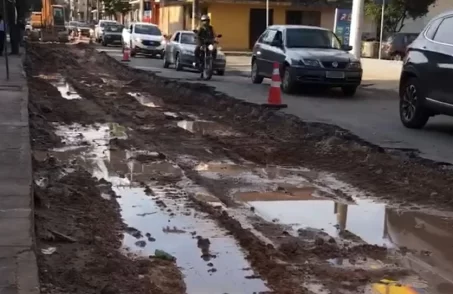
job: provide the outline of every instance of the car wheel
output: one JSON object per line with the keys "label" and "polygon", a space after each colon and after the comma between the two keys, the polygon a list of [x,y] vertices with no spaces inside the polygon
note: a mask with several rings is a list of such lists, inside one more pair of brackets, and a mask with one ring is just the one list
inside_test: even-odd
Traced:
{"label": "car wheel", "polygon": [[284,93],[289,93],[287,94],[294,92],[295,84],[295,82],[290,72],[290,68],[291,67],[287,66],[283,69],[283,75],[281,84],[281,88]]}
{"label": "car wheel", "polygon": [[183,67],[180,62],[180,58],[179,54],[176,54],[175,63],[175,68],[177,71],[181,71],[183,68]]}
{"label": "car wheel", "polygon": [[343,86],[342,89],[344,95],[348,97],[351,97],[355,95],[357,90],[357,86]]}
{"label": "car wheel", "polygon": [[264,77],[259,75],[258,72],[259,72],[258,67],[258,65],[256,61],[252,61],[251,76],[252,83],[257,84],[261,84],[263,81]]}
{"label": "car wheel", "polygon": [[425,98],[420,88],[419,84],[418,79],[414,78],[410,78],[405,82],[400,95],[400,102],[399,106],[400,118],[403,125],[408,128],[419,129],[423,128],[426,124],[429,119],[430,115],[428,110],[424,107],[423,103]]}
{"label": "car wheel", "polygon": [[164,59],[165,57],[165,52],[163,52],[159,54],[160,59]]}
{"label": "car wheel", "polygon": [[165,68],[169,68],[170,63],[168,62],[164,54],[163,61],[163,67]]}
{"label": "car wheel", "polygon": [[217,70],[217,75],[222,76],[225,74],[225,70]]}

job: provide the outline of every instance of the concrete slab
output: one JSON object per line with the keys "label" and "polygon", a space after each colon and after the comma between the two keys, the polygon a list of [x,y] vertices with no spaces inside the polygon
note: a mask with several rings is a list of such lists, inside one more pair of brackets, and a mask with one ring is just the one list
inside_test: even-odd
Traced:
{"label": "concrete slab", "polygon": [[0,140],[0,294],[38,294],[40,290],[34,242],[34,219],[32,191],[32,170],[28,115],[28,90],[24,73],[22,67],[22,58],[15,56],[9,56],[9,80],[6,79],[5,64],[5,59],[0,57],[0,136],[3,140]]}

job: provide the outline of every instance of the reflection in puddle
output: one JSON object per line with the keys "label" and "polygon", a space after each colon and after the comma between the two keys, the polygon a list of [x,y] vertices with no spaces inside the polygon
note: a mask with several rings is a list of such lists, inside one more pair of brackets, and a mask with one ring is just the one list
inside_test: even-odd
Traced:
{"label": "reflection in puddle", "polygon": [[127,94],[133,97],[140,103],[145,106],[155,108],[162,107],[164,104],[163,100],[160,98],[154,96],[150,96],[149,94],[144,93],[132,92],[128,92]]}
{"label": "reflection in puddle", "polygon": [[[314,173],[304,169],[273,167],[273,168],[250,165],[236,165],[229,163],[202,163],[194,168],[202,176],[215,180],[224,179],[236,183],[230,190],[230,195],[236,200],[244,202],[253,207],[255,212],[263,218],[269,221],[277,220],[282,224],[290,226],[296,231],[304,228],[321,230],[335,237],[348,237],[354,240],[358,237],[368,243],[395,248],[405,248],[412,252],[405,255],[401,262],[408,268],[413,270],[437,290],[430,289],[430,293],[453,293],[453,229],[453,219],[424,213],[420,211],[398,211],[380,203],[358,197],[362,193],[331,178],[327,178],[327,186],[318,186],[322,180]],[[353,197],[351,204],[334,202],[336,188]],[[331,260],[338,266],[349,266],[342,260]],[[379,266],[368,260],[363,266]],[[319,197],[329,193],[331,198]],[[317,189],[323,189],[323,195]],[[352,234],[343,234],[346,230]]]}
{"label": "reflection in puddle", "polygon": [[53,82],[51,82],[52,85],[57,88],[63,98],[70,100],[79,99],[81,99],[81,97],[64,79],[60,79],[60,80]]}
{"label": "reflection in puddle", "polygon": [[223,136],[240,136],[240,134],[236,132],[231,128],[222,125],[211,121],[206,121],[202,120],[192,121],[184,120],[177,123],[178,127],[182,128],[192,133],[198,133],[202,135]]}
{"label": "reflection in puddle", "polygon": [[77,99],[81,99],[81,96],[67,83],[65,79],[62,75],[58,74],[52,75],[46,75],[42,74],[37,76],[38,77],[42,79],[46,80],[52,85],[57,88],[63,98],[70,100]]}
{"label": "reflection in puddle", "polygon": [[[124,244],[135,252],[146,256],[153,255],[157,252],[163,252],[175,257],[178,266],[182,268],[188,294],[208,293],[212,294],[233,293],[252,293],[269,290],[261,279],[247,279],[246,276],[254,276],[253,271],[243,269],[251,267],[234,238],[221,229],[206,215],[186,205],[186,193],[172,184],[163,186],[151,185],[151,191],[143,188],[139,182],[150,183],[150,178],[180,179],[185,177],[179,167],[167,161],[152,161],[148,163],[141,163],[134,160],[137,154],[120,150],[110,150],[108,144],[112,137],[126,137],[126,130],[118,124],[84,127],[77,125],[58,127],[58,134],[64,136],[64,140],[68,145],[75,146],[83,142],[87,142],[83,152],[76,155],[88,170],[92,170],[95,177],[99,179],[103,178],[112,184],[112,188],[122,209],[122,216],[130,229],[124,238]],[[110,195],[101,195],[107,199]]]}

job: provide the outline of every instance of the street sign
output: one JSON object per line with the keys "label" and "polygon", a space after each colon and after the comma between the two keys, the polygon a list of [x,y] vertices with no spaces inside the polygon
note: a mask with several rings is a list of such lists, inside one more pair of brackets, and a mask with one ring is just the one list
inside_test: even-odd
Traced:
{"label": "street sign", "polygon": [[352,10],[350,9],[339,9],[337,8],[335,12],[334,29],[335,34],[339,37],[340,41],[345,45],[349,45],[350,35],[351,20]]}

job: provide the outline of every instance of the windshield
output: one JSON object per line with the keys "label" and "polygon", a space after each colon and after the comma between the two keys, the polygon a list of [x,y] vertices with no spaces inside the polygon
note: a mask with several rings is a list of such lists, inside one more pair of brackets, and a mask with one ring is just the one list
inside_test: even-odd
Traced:
{"label": "windshield", "polygon": [[101,22],[100,25],[100,27],[104,27],[108,25],[117,24],[116,22]]}
{"label": "windshield", "polygon": [[105,31],[108,32],[122,32],[123,28],[123,26],[121,25],[109,25],[105,27]]}
{"label": "windshield", "polygon": [[196,44],[195,34],[194,36],[194,34],[190,34],[186,33],[181,35],[181,43],[184,44]]}
{"label": "windshield", "polygon": [[287,29],[286,34],[287,48],[322,48],[341,49],[341,43],[336,35],[332,32],[327,30],[316,29],[306,28],[308,29],[300,28],[294,29]]}
{"label": "windshield", "polygon": [[157,26],[147,25],[136,25],[135,28],[135,33],[138,34],[151,35],[156,36],[160,36],[162,35],[161,32]]}

